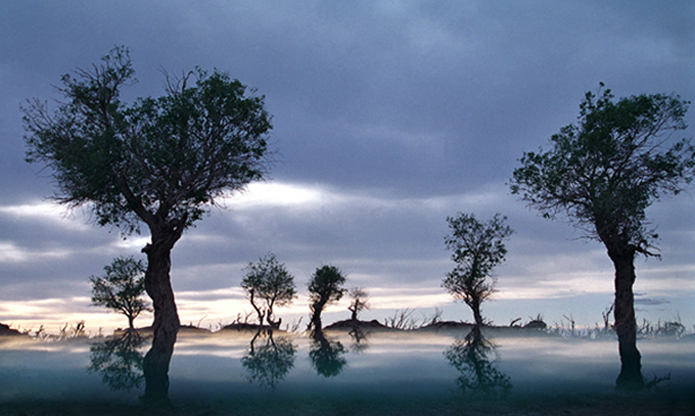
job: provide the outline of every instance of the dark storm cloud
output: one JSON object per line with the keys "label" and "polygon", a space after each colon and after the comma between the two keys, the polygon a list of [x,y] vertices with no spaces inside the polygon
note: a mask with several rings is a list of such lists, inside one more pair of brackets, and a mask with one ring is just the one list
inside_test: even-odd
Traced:
{"label": "dark storm cloud", "polygon": [[[286,184],[291,192],[317,191],[319,197],[296,204],[273,204],[215,209],[179,242],[173,253],[176,290],[226,289],[239,283],[243,265],[272,250],[303,280],[321,263],[336,262],[363,285],[437,287],[451,260],[443,245],[447,215],[473,211],[484,217],[502,211],[517,232],[510,241],[508,260],[499,271],[500,287],[523,293],[611,293],[612,270],[603,248],[566,224],[546,221],[509,195],[505,185],[522,152],[547,146],[548,137],[576,119],[582,94],[604,82],[619,96],[643,93],[676,92],[686,99],[695,98],[695,30],[692,24],[695,5],[688,1],[487,2],[325,1],[107,2],[86,0],[57,2],[1,2],[0,11],[0,169],[3,185],[0,195],[0,300],[87,295],[86,276],[97,273],[117,254],[138,254],[144,239],[121,240],[117,230],[99,229],[80,213],[71,218],[48,212],[33,216],[17,215],[16,207],[33,206],[54,191],[48,171],[25,163],[20,106],[26,98],[56,99],[61,74],[88,67],[117,44],[129,46],[139,83],[123,92],[124,99],[163,94],[163,68],[175,75],[196,67],[226,71],[263,95],[274,122],[273,140],[279,153],[270,183]],[[661,237],[662,261],[638,262],[638,284],[655,284],[646,296],[664,289],[657,282],[686,282],[692,278],[692,248],[695,244],[693,197],[688,194],[661,203],[650,210]],[[695,111],[686,120],[695,125]]]}

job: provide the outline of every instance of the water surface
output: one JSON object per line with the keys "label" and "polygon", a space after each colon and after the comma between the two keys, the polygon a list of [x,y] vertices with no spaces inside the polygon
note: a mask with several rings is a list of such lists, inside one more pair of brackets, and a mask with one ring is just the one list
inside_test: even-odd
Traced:
{"label": "water surface", "polygon": [[643,357],[643,373],[647,380],[668,378],[646,392],[628,394],[615,391],[615,381],[620,369],[616,339],[564,338],[531,331],[488,330],[478,340],[466,331],[410,331],[366,333],[358,337],[342,332],[327,332],[323,338],[277,332],[272,335],[232,331],[181,331],[169,367],[168,402],[154,405],[141,401],[145,385],[141,363],[150,341],[122,343],[112,339],[76,339],[50,343],[15,337],[0,338],[0,414],[150,414],[154,407],[165,414],[563,414],[600,414],[641,412],[645,414],[694,414],[695,378],[695,338],[647,338],[638,341]]}

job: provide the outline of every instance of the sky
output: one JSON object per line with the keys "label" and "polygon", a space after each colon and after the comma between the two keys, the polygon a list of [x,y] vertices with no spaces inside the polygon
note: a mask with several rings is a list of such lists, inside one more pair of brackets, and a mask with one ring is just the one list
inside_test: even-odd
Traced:
{"label": "sky", "polygon": [[[434,1],[146,1],[0,1],[0,322],[22,329],[55,331],[84,319],[88,331],[109,330],[128,324],[125,318],[90,305],[89,276],[98,275],[118,255],[141,258],[148,234],[124,236],[116,229],[95,225],[88,206],[69,211],[48,199],[55,191],[49,171],[23,161],[26,151],[20,106],[32,97],[53,104],[62,75],[92,65],[116,45],[129,47],[138,83],[122,91],[124,101],[165,94],[163,70],[176,74],[198,68],[223,70],[263,96],[274,126],[270,137],[276,156],[267,181],[252,184],[242,193],[221,200],[195,228],[188,229],[172,251],[172,281],[182,323],[215,328],[253,311],[239,286],[246,265],[272,251],[294,276],[299,294],[292,307],[275,311],[286,322],[306,322],[309,311],[305,288],[313,271],[324,264],[336,265],[347,275],[347,287],[363,287],[371,294],[371,307],[360,318],[382,320],[408,308],[418,320],[442,310],[442,319],[472,321],[472,313],[441,287],[442,278],[454,267],[443,241],[448,232],[446,218],[464,211],[484,220],[500,212],[515,232],[507,242],[507,260],[493,271],[499,292],[481,308],[485,317],[500,326],[541,316],[549,323],[594,326],[613,299],[613,268],[602,245],[586,238],[567,221],[548,221],[509,192],[508,182],[524,151],[547,149],[549,137],[577,119],[580,100],[602,82],[619,97],[645,93],[676,93],[686,100],[695,100],[695,3],[688,1]],[[691,331],[695,321],[695,197],[692,190],[654,204],[647,213],[659,234],[661,260],[637,258],[636,305],[638,322],[680,319]],[[350,317],[345,299],[324,312],[324,323]],[[685,116],[687,124],[695,125],[695,109]],[[152,316],[142,316],[136,324],[147,325]],[[693,136],[693,126],[677,137]]]}

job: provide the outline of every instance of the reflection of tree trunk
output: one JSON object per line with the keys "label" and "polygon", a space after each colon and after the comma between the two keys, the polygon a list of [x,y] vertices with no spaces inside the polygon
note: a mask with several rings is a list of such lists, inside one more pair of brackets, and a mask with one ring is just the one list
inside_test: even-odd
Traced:
{"label": "reflection of tree trunk", "polygon": [[147,255],[148,263],[145,275],[145,289],[153,301],[154,311],[153,333],[155,342],[158,338],[172,339],[175,341],[180,324],[170,279],[171,259],[171,250],[181,236],[181,230],[169,225],[157,228],[151,227],[152,243],[145,246],[142,251]]}
{"label": "reflection of tree trunk", "polygon": [[633,283],[636,277],[634,267],[635,248],[630,247],[620,250],[609,250],[609,255],[615,265],[615,307],[614,312],[616,332],[618,337],[621,362],[621,370],[616,382],[617,388],[622,389],[639,389],[644,387],[644,380],[641,373],[641,356],[636,344],[636,321],[634,307]]}
{"label": "reflection of tree trunk", "polygon": [[151,348],[146,355],[143,362],[143,371],[146,383],[145,392],[143,399],[147,404],[154,404],[168,401],[169,376],[168,375],[169,366],[173,351],[176,338],[176,333],[172,336],[168,337],[155,337]]}

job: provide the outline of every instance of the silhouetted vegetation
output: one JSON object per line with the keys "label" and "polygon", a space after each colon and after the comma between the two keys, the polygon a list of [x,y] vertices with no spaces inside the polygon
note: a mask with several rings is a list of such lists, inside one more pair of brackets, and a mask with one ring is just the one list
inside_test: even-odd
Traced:
{"label": "silhouetted vegetation", "polygon": [[346,280],[341,271],[335,266],[326,265],[316,269],[308,285],[310,301],[310,307],[312,314],[309,329],[313,328],[316,331],[320,332],[322,327],[321,318],[321,313],[328,304],[339,301],[347,290],[342,287]]}
{"label": "silhouetted vegetation", "polygon": [[152,241],[142,248],[148,259],[144,285],[153,302],[155,314],[153,326],[154,336],[173,337],[180,324],[170,281],[171,251],[186,229],[200,219],[216,198],[244,188],[250,182],[263,178],[267,170],[267,134],[272,127],[262,97],[247,96],[246,86],[217,70],[210,74],[200,69],[190,72],[181,79],[167,78],[166,96],[141,98],[130,106],[120,100],[121,88],[135,83],[129,50],[118,46],[89,70],[80,70],[62,77],[63,87],[59,89],[64,99],[52,113],[43,101],[33,100],[24,109],[28,162],[41,162],[49,168],[58,190],[54,199],[71,207],[85,206],[91,209],[98,225],[117,225],[125,235],[137,231],[143,221],[149,229]]}
{"label": "silhouetted vegetation", "polygon": [[280,263],[274,254],[270,253],[255,263],[249,263],[245,270],[246,274],[240,285],[245,291],[252,306],[257,313],[260,325],[262,328],[264,316],[271,329],[279,328],[281,321],[274,321],[274,308],[290,305],[296,295],[294,278],[287,270],[284,264]]}
{"label": "silhouetted vegetation", "polygon": [[637,324],[635,316],[633,286],[636,278],[634,263],[636,255],[655,256],[653,246],[658,236],[647,219],[646,208],[666,194],[678,194],[692,179],[695,166],[695,150],[688,139],[669,144],[671,134],[686,128],[684,120],[688,103],[676,95],[646,94],[622,98],[615,102],[609,88],[595,94],[588,91],[580,105],[579,122],[564,127],[550,139],[553,147],[549,151],[526,152],[520,160],[522,166],[514,170],[511,185],[511,191],[536,208],[547,218],[563,217],[569,220],[589,238],[600,241],[606,248],[615,269],[615,324],[622,366],[617,382],[619,388],[638,389],[644,386],[641,370],[641,356],[636,346]]}
{"label": "silhouetted vegetation", "polygon": [[145,290],[145,282],[144,278],[145,268],[142,261],[137,261],[132,257],[121,257],[114,259],[111,264],[104,267],[105,274],[101,276],[90,276],[89,280],[92,285],[92,295],[91,300],[94,305],[106,307],[124,315],[128,318],[129,329],[134,331],[134,321],[143,311],[151,311],[143,297]]}
{"label": "silhouetted vegetation", "polygon": [[354,287],[347,293],[351,300],[348,309],[351,313],[351,321],[358,321],[358,316],[361,311],[369,309],[369,295],[367,291],[363,288],[358,287]]}
{"label": "silhouetted vegetation", "polygon": [[469,306],[473,312],[475,324],[481,328],[484,324],[480,307],[482,302],[488,299],[495,291],[495,280],[491,278],[492,269],[503,261],[507,252],[504,242],[513,232],[511,228],[505,225],[506,217],[497,214],[487,222],[479,222],[473,214],[459,213],[457,217],[447,217],[451,233],[446,237],[445,242],[447,248],[452,251],[452,259],[456,264],[455,269],[448,273],[442,284],[456,299],[461,300]]}

